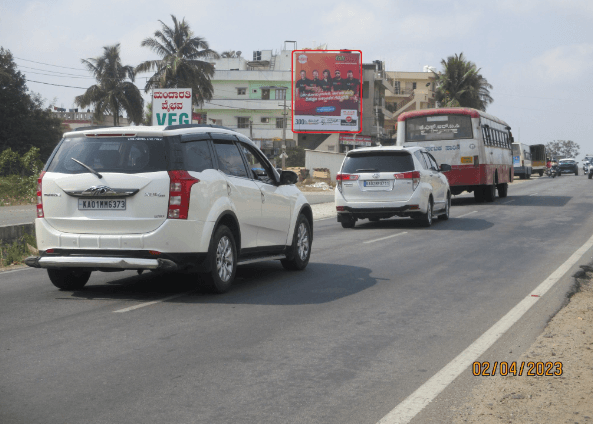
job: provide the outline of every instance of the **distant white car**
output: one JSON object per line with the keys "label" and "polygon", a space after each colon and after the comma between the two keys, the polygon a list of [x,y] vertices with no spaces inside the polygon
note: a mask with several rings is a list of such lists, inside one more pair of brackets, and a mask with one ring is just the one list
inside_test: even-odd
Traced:
{"label": "distant white car", "polygon": [[435,215],[442,219],[448,219],[451,205],[451,193],[447,177],[442,173],[451,170],[450,165],[442,164],[440,168],[433,156],[421,147],[393,147],[364,148],[348,151],[336,179],[335,202],[339,221],[344,228],[353,228],[358,219],[367,219],[374,221],[395,216],[410,217],[419,220],[424,226],[430,226]]}
{"label": "distant white car", "polygon": [[266,260],[280,260],[286,269],[304,269],[309,262],[313,232],[312,209],[295,184],[298,178],[294,171],[277,171],[251,140],[239,133],[228,129],[206,125],[180,125],[164,127],[134,127],[90,128],[66,133],[47,163],[38,180],[36,234],[40,255],[27,258],[26,265],[47,269],[51,282],[60,289],[72,290],[83,288],[93,271],[152,270],[178,270],[192,267],[202,272],[216,293],[229,290],[235,276],[237,265]]}

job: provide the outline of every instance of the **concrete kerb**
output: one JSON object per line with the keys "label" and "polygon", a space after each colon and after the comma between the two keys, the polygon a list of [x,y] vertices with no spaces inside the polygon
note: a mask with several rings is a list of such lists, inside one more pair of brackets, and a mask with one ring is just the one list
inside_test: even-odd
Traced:
{"label": "concrete kerb", "polygon": [[27,234],[35,236],[35,227],[34,223],[23,223],[17,224],[4,226],[0,226],[0,242],[3,244],[10,244],[24,235]]}

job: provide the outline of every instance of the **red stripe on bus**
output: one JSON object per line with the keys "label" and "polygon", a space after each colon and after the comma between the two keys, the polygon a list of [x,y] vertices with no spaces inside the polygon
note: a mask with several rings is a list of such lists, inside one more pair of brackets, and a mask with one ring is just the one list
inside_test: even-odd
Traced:
{"label": "red stripe on bus", "polygon": [[498,184],[512,182],[513,174],[513,169],[511,165],[498,165],[482,164],[478,166],[470,165],[453,165],[451,171],[444,173],[447,176],[450,186],[486,185],[494,184],[494,176],[496,171],[498,171]]}

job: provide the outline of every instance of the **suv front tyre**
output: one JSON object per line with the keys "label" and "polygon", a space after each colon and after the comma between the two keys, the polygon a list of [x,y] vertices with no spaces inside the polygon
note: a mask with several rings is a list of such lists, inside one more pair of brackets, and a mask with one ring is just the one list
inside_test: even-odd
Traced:
{"label": "suv front tyre", "polygon": [[78,290],[83,288],[90,278],[91,272],[87,271],[66,269],[47,269],[48,275],[53,285],[62,290]]}
{"label": "suv front tyre", "polygon": [[290,252],[288,256],[291,259],[282,259],[281,263],[284,268],[288,270],[304,270],[309,261],[311,252],[311,233],[310,224],[307,218],[301,214],[298,218],[295,226],[295,230],[293,238],[293,242],[290,249]]}
{"label": "suv front tyre", "polygon": [[229,228],[223,225],[217,228],[211,241],[208,257],[210,267],[210,271],[203,275],[211,290],[216,293],[226,293],[230,288],[236,275],[237,261],[237,253],[235,240]]}

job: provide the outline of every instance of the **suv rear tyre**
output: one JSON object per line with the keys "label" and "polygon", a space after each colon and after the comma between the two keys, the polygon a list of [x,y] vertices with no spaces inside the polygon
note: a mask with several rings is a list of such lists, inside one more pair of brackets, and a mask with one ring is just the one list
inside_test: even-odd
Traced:
{"label": "suv rear tyre", "polygon": [[426,214],[421,214],[416,217],[419,223],[420,222],[422,226],[426,227],[430,227],[432,225],[433,217],[432,215],[433,211],[433,200],[431,196],[428,201],[427,210]]}
{"label": "suv rear tyre", "polygon": [[51,282],[58,288],[64,290],[75,290],[82,289],[88,281],[92,271],[73,270],[57,269],[48,269],[47,271]]}
{"label": "suv rear tyre", "polygon": [[210,262],[210,272],[204,274],[205,279],[212,291],[216,293],[224,293],[229,290],[234,280],[236,274],[237,260],[237,254],[235,241],[233,236],[228,227],[222,225],[217,228],[211,241],[208,257]]}
{"label": "suv rear tyre", "polygon": [[281,263],[284,268],[288,270],[301,270],[305,269],[309,261],[311,252],[311,236],[310,223],[304,215],[300,215],[297,220],[291,248],[288,256],[289,258],[281,260]]}
{"label": "suv rear tyre", "polygon": [[351,219],[347,221],[342,221],[341,224],[343,228],[354,228],[356,223],[356,219]]}

